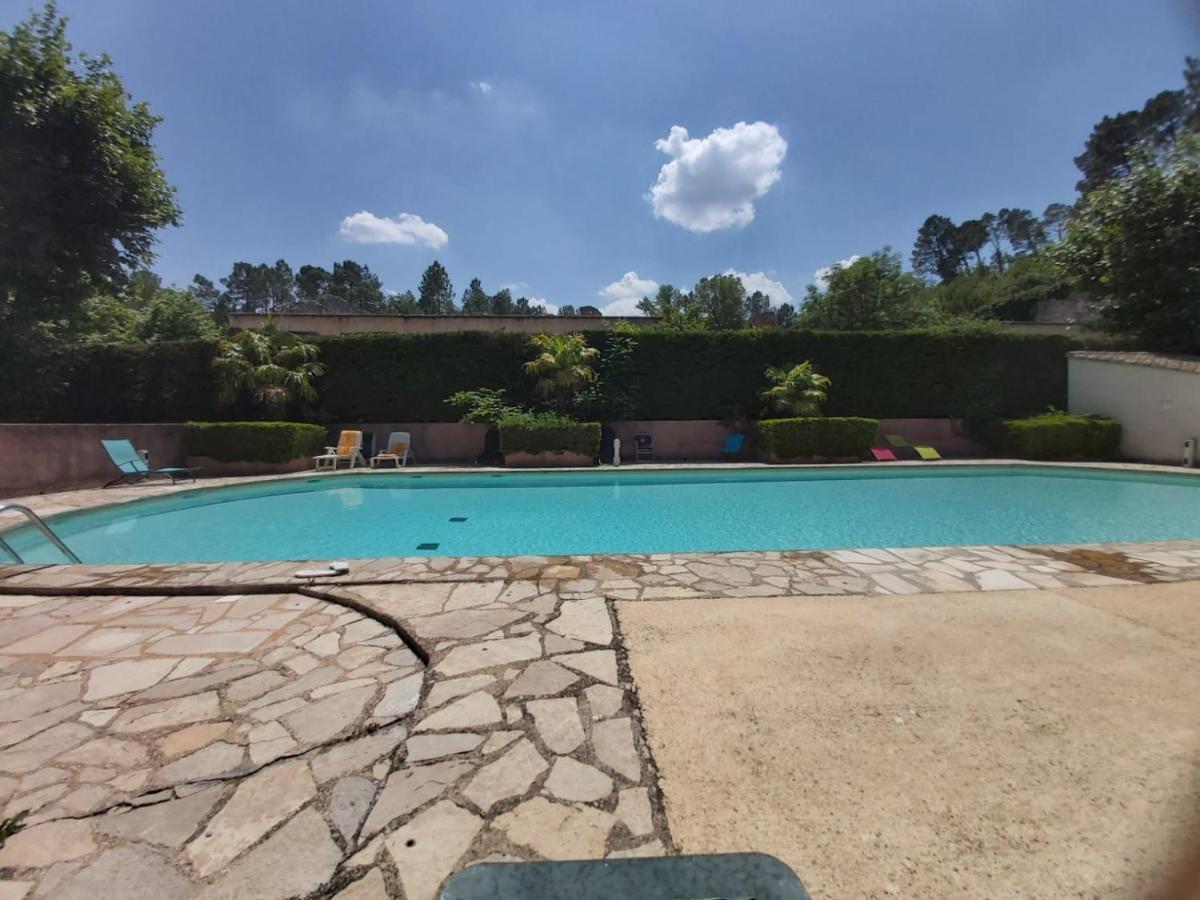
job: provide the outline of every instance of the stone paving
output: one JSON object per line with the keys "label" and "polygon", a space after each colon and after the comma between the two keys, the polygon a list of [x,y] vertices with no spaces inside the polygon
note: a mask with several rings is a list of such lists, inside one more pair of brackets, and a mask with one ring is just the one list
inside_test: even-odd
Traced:
{"label": "stone paving", "polygon": [[[349,575],[318,579],[321,586],[370,583],[525,581],[558,591],[565,599],[599,596],[615,600],[646,600],[691,597],[738,597],[811,594],[895,594],[1006,589],[1061,588],[1200,579],[1200,540],[1187,541],[1009,546],[897,548],[814,551],[776,551],[691,554],[628,554],[556,557],[406,557],[351,560]],[[70,589],[162,591],[270,586],[283,592],[312,582],[294,577],[297,569],[326,562],[308,562],[51,566],[36,567],[0,566],[0,594]]]}
{"label": "stone paving", "polygon": [[[319,598],[291,593],[194,596],[0,596],[0,720],[0,792],[7,816],[28,809],[28,826],[0,849],[1,897],[264,897],[315,896],[433,898],[447,874],[468,861],[485,858],[589,858],[670,852],[672,847],[609,609],[604,598],[567,599],[547,584],[495,581],[341,586]],[[427,668],[386,622],[397,624],[429,663]]]}

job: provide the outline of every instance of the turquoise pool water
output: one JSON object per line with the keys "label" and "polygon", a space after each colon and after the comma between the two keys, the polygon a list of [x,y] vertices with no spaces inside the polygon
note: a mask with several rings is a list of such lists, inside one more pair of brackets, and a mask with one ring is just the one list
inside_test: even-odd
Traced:
{"label": "turquoise pool water", "polygon": [[[932,466],[915,468],[867,467],[519,473],[341,475],[265,482],[187,492],[56,517],[50,524],[85,562],[166,562],[360,558],[385,556],[546,555],[628,552],[670,552],[1157,540],[1200,537],[1200,477],[1044,467]],[[8,540],[29,561],[58,562],[57,553],[27,528],[7,533]]]}

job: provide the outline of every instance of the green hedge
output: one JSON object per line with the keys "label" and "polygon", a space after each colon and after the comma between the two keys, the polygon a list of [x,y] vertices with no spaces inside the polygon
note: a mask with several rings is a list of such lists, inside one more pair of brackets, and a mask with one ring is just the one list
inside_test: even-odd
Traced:
{"label": "green hedge", "polygon": [[[1084,345],[1063,336],[915,331],[884,333],[835,333],[764,330],[702,333],[637,332],[635,349],[622,379],[634,401],[633,419],[722,419],[763,413],[758,399],[765,367],[811,360],[817,370],[833,379],[825,413],[882,417],[970,417],[999,419],[1066,404],[1066,352]],[[533,355],[527,334],[466,332],[422,335],[360,334],[318,340],[328,372],[318,383],[324,415],[332,422],[455,421],[458,414],[443,401],[454,391],[482,387],[504,388],[511,403],[533,403],[532,383],[520,366]],[[603,352],[610,336],[605,331],[587,332],[588,340]]]}
{"label": "green hedge", "polygon": [[1110,459],[1116,456],[1121,438],[1121,423],[1111,419],[1054,412],[1029,418],[1005,420],[1001,425],[1001,440],[1004,451],[1019,458],[1052,460],[1077,458],[1096,459]]}
{"label": "green hedge", "polygon": [[498,426],[502,453],[535,453],[564,451],[577,453],[592,457],[598,453],[601,433],[601,424],[593,422],[578,422],[565,417],[543,414],[529,414],[503,419]]}
{"label": "green hedge", "polygon": [[759,443],[764,452],[781,460],[822,458],[827,459],[864,458],[869,451],[878,427],[877,419],[856,417],[801,417],[795,418],[762,420],[756,424]]}
{"label": "green hedge", "polygon": [[324,449],[327,435],[326,429],[317,425],[288,422],[187,422],[185,434],[185,446],[188,455],[209,457],[220,461],[231,462],[235,461],[281,463],[318,454]]}
{"label": "green hedge", "polygon": [[[1064,336],[932,331],[858,333],[754,330],[690,334],[640,330],[626,370],[618,378],[633,402],[632,419],[720,419],[758,415],[764,367],[809,360],[834,382],[824,409],[828,414],[882,417],[968,417],[992,421],[1066,404],[1066,352],[1086,345]],[[458,389],[504,388],[511,403],[532,403],[532,382],[520,368],[533,355],[528,334],[459,332],[442,334],[359,334],[317,339],[326,374],[318,380],[319,402],[312,410],[289,410],[288,417],[337,422],[455,422],[460,414],[444,401]],[[218,410],[211,361],[215,345],[206,341],[134,346],[107,345],[66,348],[32,348],[0,356],[0,384],[10,385],[0,406],[0,419],[8,421],[150,422],[249,418],[246,410]],[[611,335],[605,331],[587,332],[589,341],[604,351]]]}

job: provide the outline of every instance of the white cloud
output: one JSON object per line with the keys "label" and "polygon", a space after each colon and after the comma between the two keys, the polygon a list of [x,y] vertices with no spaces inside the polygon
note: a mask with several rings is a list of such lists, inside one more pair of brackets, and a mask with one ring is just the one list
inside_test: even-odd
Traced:
{"label": "white cloud", "polygon": [[749,124],[740,122],[730,128],[718,128],[703,139],[692,139],[685,128],[673,125],[667,138],[656,142],[656,148],[672,157],[672,161],[663,165],[648,195],[656,216],[695,232],[703,233],[749,224],[755,215],[753,202],[764,195],[781,177],[780,167],[788,146],[774,125],[760,121]]}
{"label": "white cloud", "polygon": [[357,243],[390,243],[411,245],[419,243],[437,250],[448,242],[448,235],[442,228],[414,214],[401,213],[394,218],[381,217],[367,211],[361,211],[343,219],[340,225],[340,233],[343,239]]}
{"label": "white cloud", "polygon": [[793,297],[781,282],[770,277],[765,272],[747,273],[740,272],[731,268],[723,274],[734,275],[740,279],[748,295],[758,291],[769,296],[772,306],[777,307],[785,303],[794,305]]}
{"label": "white cloud", "polygon": [[607,316],[638,316],[644,314],[635,307],[644,296],[652,296],[658,289],[658,283],[650,279],[640,278],[635,271],[628,271],[621,278],[598,291],[598,296],[602,298],[602,312]]}
{"label": "white cloud", "polygon": [[545,299],[536,297],[527,297],[531,306],[541,306],[545,308],[547,314],[552,315],[557,315],[559,311],[559,306]]}
{"label": "white cloud", "polygon": [[479,81],[477,82],[472,82],[472,87],[480,93],[486,96],[491,93],[493,89],[493,85],[486,81]]}
{"label": "white cloud", "polygon": [[828,279],[835,268],[846,268],[863,257],[858,254],[854,254],[845,259],[837,261],[830,266],[820,268],[814,272],[813,279],[818,288],[825,290],[828,286]]}

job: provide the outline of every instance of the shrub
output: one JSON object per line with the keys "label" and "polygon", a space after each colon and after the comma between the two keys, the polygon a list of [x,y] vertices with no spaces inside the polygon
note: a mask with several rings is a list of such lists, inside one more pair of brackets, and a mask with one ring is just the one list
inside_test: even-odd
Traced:
{"label": "shrub", "polygon": [[221,461],[284,463],[300,457],[319,454],[325,446],[326,429],[317,425],[288,422],[187,422],[186,427],[185,444],[188,455],[209,457]]}
{"label": "shrub", "polygon": [[866,456],[871,446],[878,427],[878,420],[858,417],[804,417],[797,418],[761,420],[757,426],[760,443],[764,452],[778,459],[826,459],[859,458]]}
{"label": "shrub", "polygon": [[598,422],[579,422],[571,418],[552,413],[538,413],[525,412],[507,416],[498,423],[502,453],[526,452],[532,454],[565,451],[593,457],[598,453],[601,429]]}
{"label": "shrub", "polygon": [[1112,458],[1117,454],[1121,433],[1120,423],[1108,418],[1073,415],[1057,411],[1029,418],[1005,420],[1001,425],[1001,441],[1004,451],[1019,458],[1042,459],[1059,459],[1078,458],[1097,459]]}

